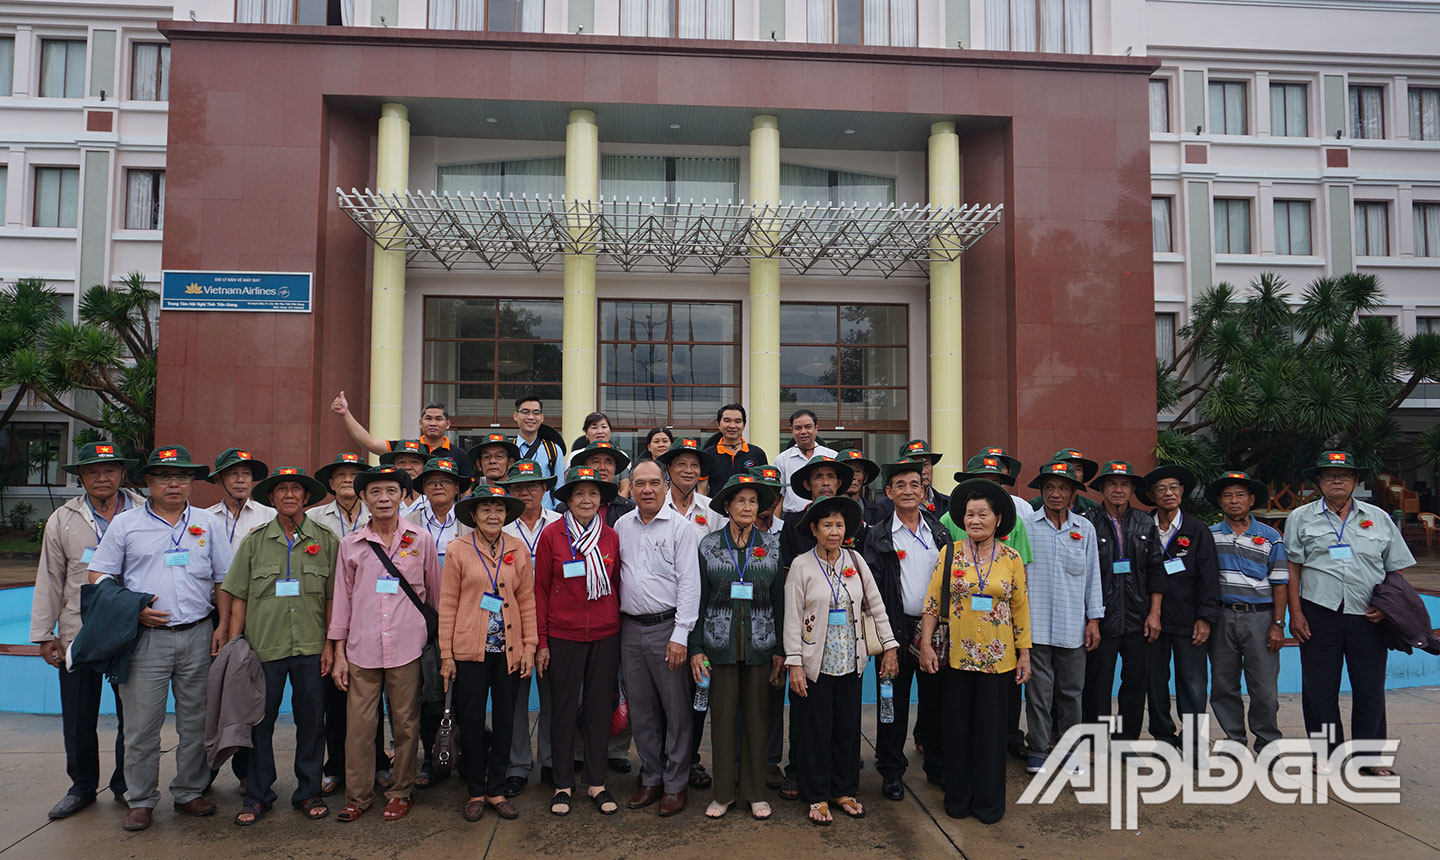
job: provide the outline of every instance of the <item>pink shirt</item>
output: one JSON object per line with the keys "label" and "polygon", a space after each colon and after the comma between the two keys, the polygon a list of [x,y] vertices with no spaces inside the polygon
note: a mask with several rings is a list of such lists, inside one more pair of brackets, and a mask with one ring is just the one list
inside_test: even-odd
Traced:
{"label": "pink shirt", "polygon": [[[390,575],[367,542],[381,542],[368,525],[341,539],[336,566],[333,613],[327,635],[330,640],[345,640],[347,661],[363,668],[397,668],[419,659],[427,634],[424,618],[400,586],[394,594],[377,592],[377,581]],[[422,529],[401,519],[387,552],[394,564],[424,602],[438,607],[441,578],[439,558],[432,538]],[[407,547],[401,545],[406,533],[413,538]]]}

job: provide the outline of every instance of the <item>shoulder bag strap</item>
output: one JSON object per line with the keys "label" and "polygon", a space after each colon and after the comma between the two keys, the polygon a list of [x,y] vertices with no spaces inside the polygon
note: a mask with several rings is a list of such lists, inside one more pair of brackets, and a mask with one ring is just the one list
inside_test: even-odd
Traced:
{"label": "shoulder bag strap", "polygon": [[381,561],[391,575],[398,579],[401,588],[420,613],[424,616],[428,607],[418,596],[409,582],[398,570],[391,559],[377,543],[367,540],[367,544],[371,547],[375,554]]}
{"label": "shoulder bag strap", "polygon": [[949,582],[953,561],[955,542],[951,541],[946,544],[944,559],[944,579],[942,583],[942,591],[940,601],[940,618],[948,621],[950,613],[950,597],[951,589]]}

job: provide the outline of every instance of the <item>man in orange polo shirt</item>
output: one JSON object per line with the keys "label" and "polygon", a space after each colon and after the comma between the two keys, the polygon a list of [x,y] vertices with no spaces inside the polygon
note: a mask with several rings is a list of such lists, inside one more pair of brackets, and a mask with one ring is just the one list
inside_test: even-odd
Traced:
{"label": "man in orange polo shirt", "polygon": [[709,487],[716,490],[724,486],[731,475],[745,472],[754,467],[768,464],[768,455],[759,446],[746,442],[743,435],[747,422],[747,415],[743,406],[737,403],[723,405],[717,412],[717,422],[721,436],[715,443],[705,449],[711,456],[713,466],[708,477]]}
{"label": "man in orange polo shirt", "polygon": [[[472,476],[472,464],[467,452],[458,445],[453,445],[447,435],[451,425],[447,408],[443,403],[433,402],[425,405],[419,418],[420,440],[427,461],[430,457],[443,457],[455,461],[459,475]],[[356,443],[372,453],[382,454],[395,450],[400,440],[387,441],[373,436],[350,411],[343,389],[332,402],[332,411],[342,416],[349,434]]]}

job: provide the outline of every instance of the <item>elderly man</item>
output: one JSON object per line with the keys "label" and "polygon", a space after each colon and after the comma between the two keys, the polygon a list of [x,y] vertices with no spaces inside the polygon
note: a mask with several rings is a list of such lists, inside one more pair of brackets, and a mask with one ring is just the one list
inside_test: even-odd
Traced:
{"label": "elderly man", "polygon": [[747,473],[750,469],[769,463],[767,453],[760,447],[746,441],[743,436],[747,422],[747,412],[740,403],[728,403],[718,409],[716,415],[720,438],[704,449],[711,457],[712,467],[708,475],[708,485],[714,492],[724,487],[731,475]]}
{"label": "elderly man", "polygon": [[808,499],[799,496],[793,490],[792,478],[795,472],[807,465],[817,456],[835,458],[836,451],[818,443],[818,419],[813,411],[801,408],[789,416],[793,445],[780,453],[775,459],[774,465],[780,470],[780,477],[785,487],[782,497],[784,514],[798,514],[808,505]]}
{"label": "elderly man", "polygon": [[430,456],[424,452],[424,443],[420,440],[396,440],[394,449],[379,456],[381,466],[393,466],[404,472],[409,478],[409,483],[402,496],[399,516],[403,517],[428,505],[428,501],[419,486],[419,478]]}
{"label": "elderly man", "polygon": [[[1373,740],[1386,738],[1385,687],[1387,649],[1382,628],[1383,612],[1370,605],[1371,595],[1388,573],[1402,571],[1416,563],[1398,527],[1380,507],[1353,498],[1362,469],[1349,452],[1332,450],[1321,453],[1316,465],[1303,473],[1320,489],[1321,498],[1295,509],[1287,520],[1284,538],[1290,574],[1289,605],[1291,634],[1300,642],[1302,677],[1302,702],[1307,734],[1331,732],[1330,750],[1346,741],[1338,702],[1342,661],[1347,667],[1353,695],[1351,739]],[[1389,767],[1364,767],[1362,773],[1394,777]]]}
{"label": "elderly man", "polygon": [[264,718],[253,728],[243,805],[235,820],[241,827],[256,823],[278,800],[273,788],[277,776],[272,736],[288,677],[291,688],[291,708],[296,728],[294,771],[298,780],[290,803],[312,821],[326,817],[329,810],[322,798],[326,684],[334,652],[325,637],[332,605],[333,579],[338,540],[334,534],[305,516],[304,507],[325,498],[326,488],[299,468],[285,466],[255,485],[254,496],[275,509],[276,519],[246,535],[237,550],[222,588],[232,596],[229,630],[230,639],[243,634],[261,662],[266,690]]}
{"label": "elderly man", "polygon": [[865,489],[881,475],[881,468],[879,464],[865,456],[860,449],[848,448],[837,452],[836,459],[847,463],[852,469],[852,480],[841,492],[861,505],[863,523],[868,526],[885,519],[888,515],[887,510],[893,510],[893,504],[888,508],[882,508],[880,504],[865,497]]}
{"label": "elderly man", "polygon": [[120,687],[126,710],[125,775],[129,808],[123,827],[134,832],[149,827],[159,796],[160,731],[167,708],[167,696],[173,692],[177,735],[176,774],[169,787],[177,810],[193,816],[211,816],[217,806],[201,797],[210,779],[204,750],[204,727],[208,674],[212,658],[221,648],[228,632],[228,614],[222,611],[219,628],[208,623],[216,594],[233,557],[218,517],[189,505],[192,482],[209,474],[207,467],[194,463],[183,446],[167,446],[152,451],[141,471],[151,501],[115,515],[89,565],[91,583],[109,575],[130,591],[156,595],[139,616],[142,627],[131,658],[129,678]]}
{"label": "elderly man", "polygon": [[[573,453],[571,460],[571,467],[587,466],[594,469],[603,481],[619,484],[618,475],[630,466],[630,459],[623,451],[607,440],[598,440],[590,443],[584,448]],[[636,508],[635,501],[618,496],[609,503],[601,505],[600,515],[606,524],[614,528],[622,516]],[[557,505],[563,514],[564,505]]]}
{"label": "elderly man", "polygon": [[341,540],[335,574],[334,603],[328,635],[334,650],[333,679],[347,696],[346,805],[336,816],[342,822],[355,822],[372,806],[374,787],[373,737],[377,724],[377,709],[382,690],[390,705],[396,753],[383,818],[396,821],[409,813],[417,770],[421,687],[420,655],[428,637],[426,618],[408,595],[412,594],[433,608],[438,604],[441,570],[433,538],[398,515],[402,499],[409,486],[409,475],[395,466],[383,466],[364,471],[355,479],[357,490],[371,512],[371,523]]}
{"label": "elderly man", "polygon": [[369,519],[369,512],[354,491],[354,477],[366,468],[365,462],[359,454],[351,452],[342,452],[332,461],[315,470],[314,476],[334,497],[333,501],[309,510],[307,516],[334,533],[339,539],[366,525]]}
{"label": "elderly man", "polygon": [[1086,655],[1086,676],[1082,699],[1082,721],[1089,723],[1109,714],[1117,660],[1121,663],[1121,684],[1118,696],[1121,722],[1115,737],[1124,740],[1137,740],[1143,718],[1148,682],[1148,644],[1155,641],[1161,633],[1161,600],[1168,587],[1158,532],[1150,516],[1130,505],[1138,492],[1143,493],[1142,479],[1128,462],[1115,460],[1105,463],[1091,487],[1101,492],[1104,505],[1084,515],[1095,528],[1106,613],[1100,624],[1101,643]]}
{"label": "elderly man", "polygon": [[1209,640],[1211,675],[1210,705],[1228,740],[1246,745],[1246,710],[1241,694],[1241,671],[1250,699],[1248,721],[1257,751],[1283,735],[1278,727],[1278,694],[1279,652],[1283,644],[1289,580],[1288,559],[1281,533],[1251,517],[1251,511],[1268,503],[1268,486],[1242,471],[1229,471],[1205,488],[1206,500],[1224,513],[1224,519],[1210,528],[1215,543],[1219,576],[1220,613]]}
{"label": "elderly man", "polygon": [[[1148,473],[1144,480],[1155,506],[1154,517],[1160,542],[1169,589],[1162,602],[1161,633],[1150,647],[1148,699],[1151,736],[1176,746],[1182,742],[1170,709],[1170,666],[1173,657],[1175,684],[1175,709],[1182,721],[1187,714],[1197,718],[1207,712],[1207,643],[1219,615],[1219,578],[1214,541],[1207,524],[1195,517],[1184,516],[1180,503],[1194,491],[1197,479],[1190,470],[1182,466],[1166,464]],[[1202,738],[1192,738],[1186,742],[1200,742]]]}
{"label": "elderly man", "polygon": [[474,466],[475,477],[489,484],[498,484],[505,478],[512,464],[521,459],[519,448],[506,435],[499,433],[490,433],[481,438],[480,442],[468,450],[469,457]]}
{"label": "elderly man", "polygon": [[1045,506],[1027,515],[1028,505],[1018,508],[1028,520],[1033,560],[1025,566],[1031,623],[1031,679],[1026,685],[1026,772],[1041,773],[1051,743],[1081,719],[1081,701],[1086,672],[1086,653],[1094,651],[1101,639],[1099,621],[1107,613],[1102,592],[1097,536],[1093,523],[1073,511],[1073,499],[1083,486],[1078,466],[1061,460],[1045,464],[1029,486],[1040,491]]}
{"label": "elderly man", "polygon": [[[451,426],[447,408],[444,403],[432,402],[424,406],[419,419],[421,464],[431,457],[444,457],[456,461],[460,474],[468,476],[472,474],[472,464],[466,452],[457,445],[452,445],[447,434]],[[343,389],[332,402],[332,410],[343,418],[347,431],[355,443],[371,453],[378,454],[400,450],[401,443],[408,440],[384,440],[371,435],[350,411]]]}
{"label": "elderly man", "polygon": [[225,536],[233,553],[247,534],[254,529],[271,521],[276,515],[274,509],[258,502],[252,496],[253,487],[268,475],[268,466],[253,458],[249,451],[238,448],[229,448],[219,455],[206,480],[220,487],[223,495],[222,501],[204,509],[221,519]]}
{"label": "elderly man", "polygon": [[[1075,474],[1086,484],[1092,481],[1099,468],[1099,464],[1082,456],[1081,450],[1071,447],[1058,449],[1052,457],[1050,462],[1066,462],[1077,468]],[[1076,513],[1084,515],[1100,506],[1084,495],[1085,488],[1083,484],[1075,494],[1074,509]],[[1030,500],[1031,507],[1038,512],[1043,506],[1043,496],[1038,496]]]}
{"label": "elderly man", "polygon": [[[802,467],[794,471],[789,480],[789,492],[799,499],[806,502],[821,496],[839,495],[841,488],[849,486],[853,479],[852,466],[829,455],[817,455]],[[814,537],[799,531],[801,516],[786,516],[779,540],[782,568],[786,570],[797,556],[809,550],[814,544]],[[893,502],[889,508],[893,513]]]}
{"label": "elderly man", "polygon": [[693,716],[688,667],[688,639],[698,619],[700,589],[697,530],[674,508],[665,504],[666,490],[661,465],[648,459],[635,465],[630,477],[636,508],[620,518],[615,527],[621,552],[621,650],[622,672],[636,749],[641,760],[640,788],[629,800],[630,809],[640,809],[659,801],[659,815],[665,818],[684,810],[689,773],[686,765],[692,751]]}
{"label": "elderly man", "polygon": [[[533,672],[531,677],[521,677],[517,688],[515,717],[509,766],[504,791],[505,797],[515,797],[523,791],[534,764],[528,729],[530,692],[532,678],[538,692],[540,711],[536,726],[541,781],[553,784],[550,738],[550,678]],[[532,568],[541,533],[548,525],[561,519],[563,515],[546,507],[543,502],[556,479],[546,475],[542,466],[536,460],[522,460],[512,465],[505,479],[499,482],[509,494],[521,500],[525,504],[519,517],[503,527],[503,531],[521,540],[531,553]]]}
{"label": "elderly man", "polygon": [[[91,443],[82,447],[75,462],[61,466],[64,471],[78,476],[83,492],[57,509],[46,521],[32,602],[31,641],[40,645],[41,658],[59,670],[60,699],[67,774],[72,782],[67,793],[48,813],[51,820],[69,817],[94,802],[99,786],[100,771],[97,726],[104,676],[88,666],[66,671],[65,654],[81,625],[79,588],[88,582],[89,564],[111,522],[119,513],[143,506],[144,498],[121,487],[126,467],[136,462],[120,457],[113,443]],[[112,684],[119,721],[115,745],[115,767],[108,784],[117,801],[123,801],[126,788],[124,773],[124,717],[117,684]]]}
{"label": "elderly man", "polygon": [[[878,521],[864,533],[862,555],[876,582],[896,639],[908,646],[920,622],[920,614],[941,549],[953,540],[943,526],[920,513],[922,461],[905,458],[879,466],[885,482],[885,493],[893,507],[893,514]],[[939,675],[919,671],[918,661],[906,648],[900,650],[897,674],[893,680],[895,713],[893,723],[877,723],[876,764],[882,779],[882,793],[888,800],[903,800],[904,792],[903,778],[909,763],[904,750],[909,730],[909,709],[912,678],[918,683],[918,697],[925,707],[917,709],[917,726],[924,742],[924,770],[932,781],[943,782],[943,729],[933,723],[941,712],[940,698],[943,692]],[[918,725],[923,720],[931,725]]]}

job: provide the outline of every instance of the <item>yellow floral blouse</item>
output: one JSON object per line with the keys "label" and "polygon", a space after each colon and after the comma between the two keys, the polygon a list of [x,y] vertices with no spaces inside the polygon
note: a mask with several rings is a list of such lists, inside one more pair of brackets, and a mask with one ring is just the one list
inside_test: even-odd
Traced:
{"label": "yellow floral blouse", "polygon": [[[1009,546],[999,544],[993,563],[987,558],[981,559],[980,569],[988,570],[984,590],[980,592],[978,571],[968,555],[966,541],[956,542],[951,569],[948,574],[943,570],[945,553],[938,558],[922,613],[939,618],[941,589],[947,581],[951,589],[949,626],[950,642],[949,666],[953,669],[999,674],[1016,669],[1018,650],[1031,648],[1030,622],[1024,565],[1018,553]],[[975,594],[992,598],[991,610],[983,612],[972,610],[970,598]]]}

